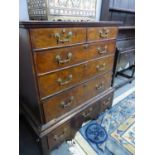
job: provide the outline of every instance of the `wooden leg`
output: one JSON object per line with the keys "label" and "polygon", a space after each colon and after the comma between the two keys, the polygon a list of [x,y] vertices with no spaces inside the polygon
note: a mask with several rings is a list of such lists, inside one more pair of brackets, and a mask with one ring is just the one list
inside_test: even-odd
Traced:
{"label": "wooden leg", "polygon": [[50,152],[49,152],[47,140],[46,136],[40,139],[41,143],[41,146],[43,155],[49,155]]}

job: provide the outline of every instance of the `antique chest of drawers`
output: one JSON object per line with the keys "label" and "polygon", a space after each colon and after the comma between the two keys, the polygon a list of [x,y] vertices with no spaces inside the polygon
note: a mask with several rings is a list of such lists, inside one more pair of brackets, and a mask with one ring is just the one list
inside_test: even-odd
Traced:
{"label": "antique chest of drawers", "polygon": [[99,113],[104,111],[106,108],[111,106],[113,97],[113,90],[111,87],[112,74],[115,51],[117,31],[117,27],[115,22],[40,22],[32,21],[34,22],[20,22],[20,101],[23,113],[38,136],[39,137],[42,148],[44,154],[48,154],[50,150],[58,146],[64,141],[68,139],[72,139],[77,130],[81,127],[82,123],[90,119],[95,119]]}

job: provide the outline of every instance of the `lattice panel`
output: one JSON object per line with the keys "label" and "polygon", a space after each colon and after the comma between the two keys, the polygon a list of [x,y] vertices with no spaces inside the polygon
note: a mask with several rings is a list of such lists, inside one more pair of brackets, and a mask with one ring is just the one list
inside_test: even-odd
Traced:
{"label": "lattice panel", "polygon": [[74,19],[81,20],[95,20],[96,12],[96,0],[27,0],[29,16],[30,16],[30,19],[40,19],[55,20],[53,19],[60,20]]}

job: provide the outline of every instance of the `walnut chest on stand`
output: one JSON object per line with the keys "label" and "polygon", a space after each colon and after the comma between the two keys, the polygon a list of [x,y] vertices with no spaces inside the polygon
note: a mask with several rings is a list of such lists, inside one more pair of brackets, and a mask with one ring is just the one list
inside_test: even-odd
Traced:
{"label": "walnut chest on stand", "polygon": [[96,118],[100,112],[102,112],[107,108],[111,106],[113,98],[113,88],[111,88],[112,73],[115,51],[117,33],[118,29],[115,22],[50,22],[34,21],[24,22],[20,22],[20,101],[23,113],[40,140],[43,152],[44,155],[48,154],[50,150],[60,145],[63,141],[68,140],[73,138],[76,132],[81,127],[82,123],[88,120]]}

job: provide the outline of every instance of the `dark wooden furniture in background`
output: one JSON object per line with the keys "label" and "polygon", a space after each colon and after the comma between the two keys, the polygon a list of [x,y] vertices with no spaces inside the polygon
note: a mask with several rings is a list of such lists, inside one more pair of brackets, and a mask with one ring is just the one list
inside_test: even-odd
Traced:
{"label": "dark wooden furniture in background", "polygon": [[[135,61],[135,25],[135,0],[103,0],[102,3],[102,7],[100,19],[102,22],[102,20],[117,21],[122,21],[123,23],[121,27],[119,27],[119,31],[117,39],[117,47],[115,59],[113,75],[113,83],[116,76],[119,75],[127,78],[129,80],[126,80],[122,83],[116,86],[115,88],[118,88],[129,82],[130,82],[134,79]],[[124,73],[126,70],[130,70],[131,69],[132,71],[131,76],[128,75]]]}
{"label": "dark wooden furniture in background", "polygon": [[102,3],[100,19],[101,21],[103,20],[118,21],[122,21],[124,26],[131,26],[135,25],[135,0],[103,0]]}
{"label": "dark wooden furniture in background", "polygon": [[48,154],[50,150],[56,147],[64,141],[68,139],[72,139],[77,130],[81,127],[82,123],[87,120],[96,118],[98,114],[106,109],[106,108],[111,106],[113,98],[113,90],[111,86],[112,74],[118,28],[116,27],[117,22],[40,22],[32,21],[34,22],[20,22],[20,100],[23,114],[30,124],[36,133],[42,146],[43,154]]}
{"label": "dark wooden furniture in background", "polygon": [[[121,76],[127,79],[128,80],[125,80],[121,83],[115,86],[116,90],[117,89],[126,84],[130,82],[134,79],[135,67],[135,33],[135,27],[133,26],[128,26],[127,28],[125,27],[119,27],[119,35],[117,39],[117,48],[115,58],[114,75],[114,77]],[[125,72],[129,70],[131,71],[127,73]]]}

